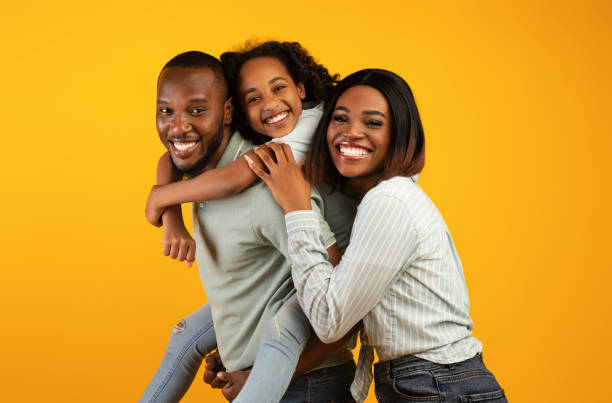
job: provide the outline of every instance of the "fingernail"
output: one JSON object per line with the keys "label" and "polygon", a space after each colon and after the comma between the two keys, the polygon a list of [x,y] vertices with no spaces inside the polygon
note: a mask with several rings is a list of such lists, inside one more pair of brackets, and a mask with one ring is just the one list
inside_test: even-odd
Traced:
{"label": "fingernail", "polygon": [[251,158],[247,155],[245,153],[244,157],[249,165],[253,164],[253,162]]}

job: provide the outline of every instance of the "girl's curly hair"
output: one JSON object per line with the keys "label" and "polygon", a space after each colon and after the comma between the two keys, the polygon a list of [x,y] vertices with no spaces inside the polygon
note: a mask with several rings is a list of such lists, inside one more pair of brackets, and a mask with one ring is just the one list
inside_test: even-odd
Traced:
{"label": "girl's curly hair", "polygon": [[238,77],[241,68],[248,60],[259,57],[273,57],[280,61],[285,67],[295,83],[302,83],[305,88],[306,97],[303,101],[310,102],[321,102],[327,99],[331,94],[335,85],[339,80],[339,74],[331,75],[323,65],[317,63],[313,57],[297,42],[287,42],[269,41],[261,43],[248,41],[237,51],[223,53],[220,57],[224,72],[227,79],[234,109],[234,116],[232,126],[233,130],[239,130],[243,136],[257,143],[262,143],[268,140],[268,137],[261,135],[250,128],[245,114],[240,105],[238,94]]}

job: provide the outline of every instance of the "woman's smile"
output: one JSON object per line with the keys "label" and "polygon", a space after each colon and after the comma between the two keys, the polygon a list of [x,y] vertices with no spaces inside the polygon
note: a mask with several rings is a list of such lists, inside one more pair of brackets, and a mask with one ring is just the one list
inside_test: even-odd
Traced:
{"label": "woman's smile", "polygon": [[327,136],[328,145],[331,158],[338,172],[352,182],[375,184],[382,171],[389,146],[391,134],[391,118],[386,98],[378,90],[368,86],[360,85],[348,89],[339,97],[331,120],[328,127]]}

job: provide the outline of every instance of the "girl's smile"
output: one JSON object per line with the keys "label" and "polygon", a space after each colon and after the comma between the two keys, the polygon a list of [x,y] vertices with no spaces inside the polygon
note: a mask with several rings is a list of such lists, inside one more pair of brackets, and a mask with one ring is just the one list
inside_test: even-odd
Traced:
{"label": "girl's smile", "polygon": [[302,100],[305,96],[304,84],[300,83],[296,84],[282,62],[273,57],[257,57],[246,61],[239,71],[239,86],[240,102],[250,125],[252,129],[261,134],[271,137],[281,137],[291,132],[296,125],[302,110]]}

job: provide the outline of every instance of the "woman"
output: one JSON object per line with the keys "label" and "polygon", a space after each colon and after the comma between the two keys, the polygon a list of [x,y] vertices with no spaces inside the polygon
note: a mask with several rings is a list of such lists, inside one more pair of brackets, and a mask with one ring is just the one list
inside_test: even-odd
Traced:
{"label": "woman", "polygon": [[300,304],[321,340],[331,342],[341,337],[363,319],[362,344],[356,378],[352,386],[353,396],[359,401],[364,401],[372,377],[373,347],[381,360],[375,367],[376,396],[380,402],[414,401],[467,401],[506,402],[504,392],[482,361],[482,344],[471,335],[468,295],[461,264],[444,220],[433,203],[410,177],[420,172],[424,164],[424,135],[418,111],[410,88],[400,76],[386,70],[368,69],[354,73],[340,82],[326,108],[314,138],[306,163],[306,176],[314,185],[329,184],[360,199],[349,245],[340,263],[333,269],[327,261],[318,223],[310,208],[310,184],[285,145],[270,144],[269,148],[276,156],[271,158],[269,150],[259,149],[257,153],[267,168],[251,163],[252,170],[267,183],[279,204],[285,210],[293,277]]}

